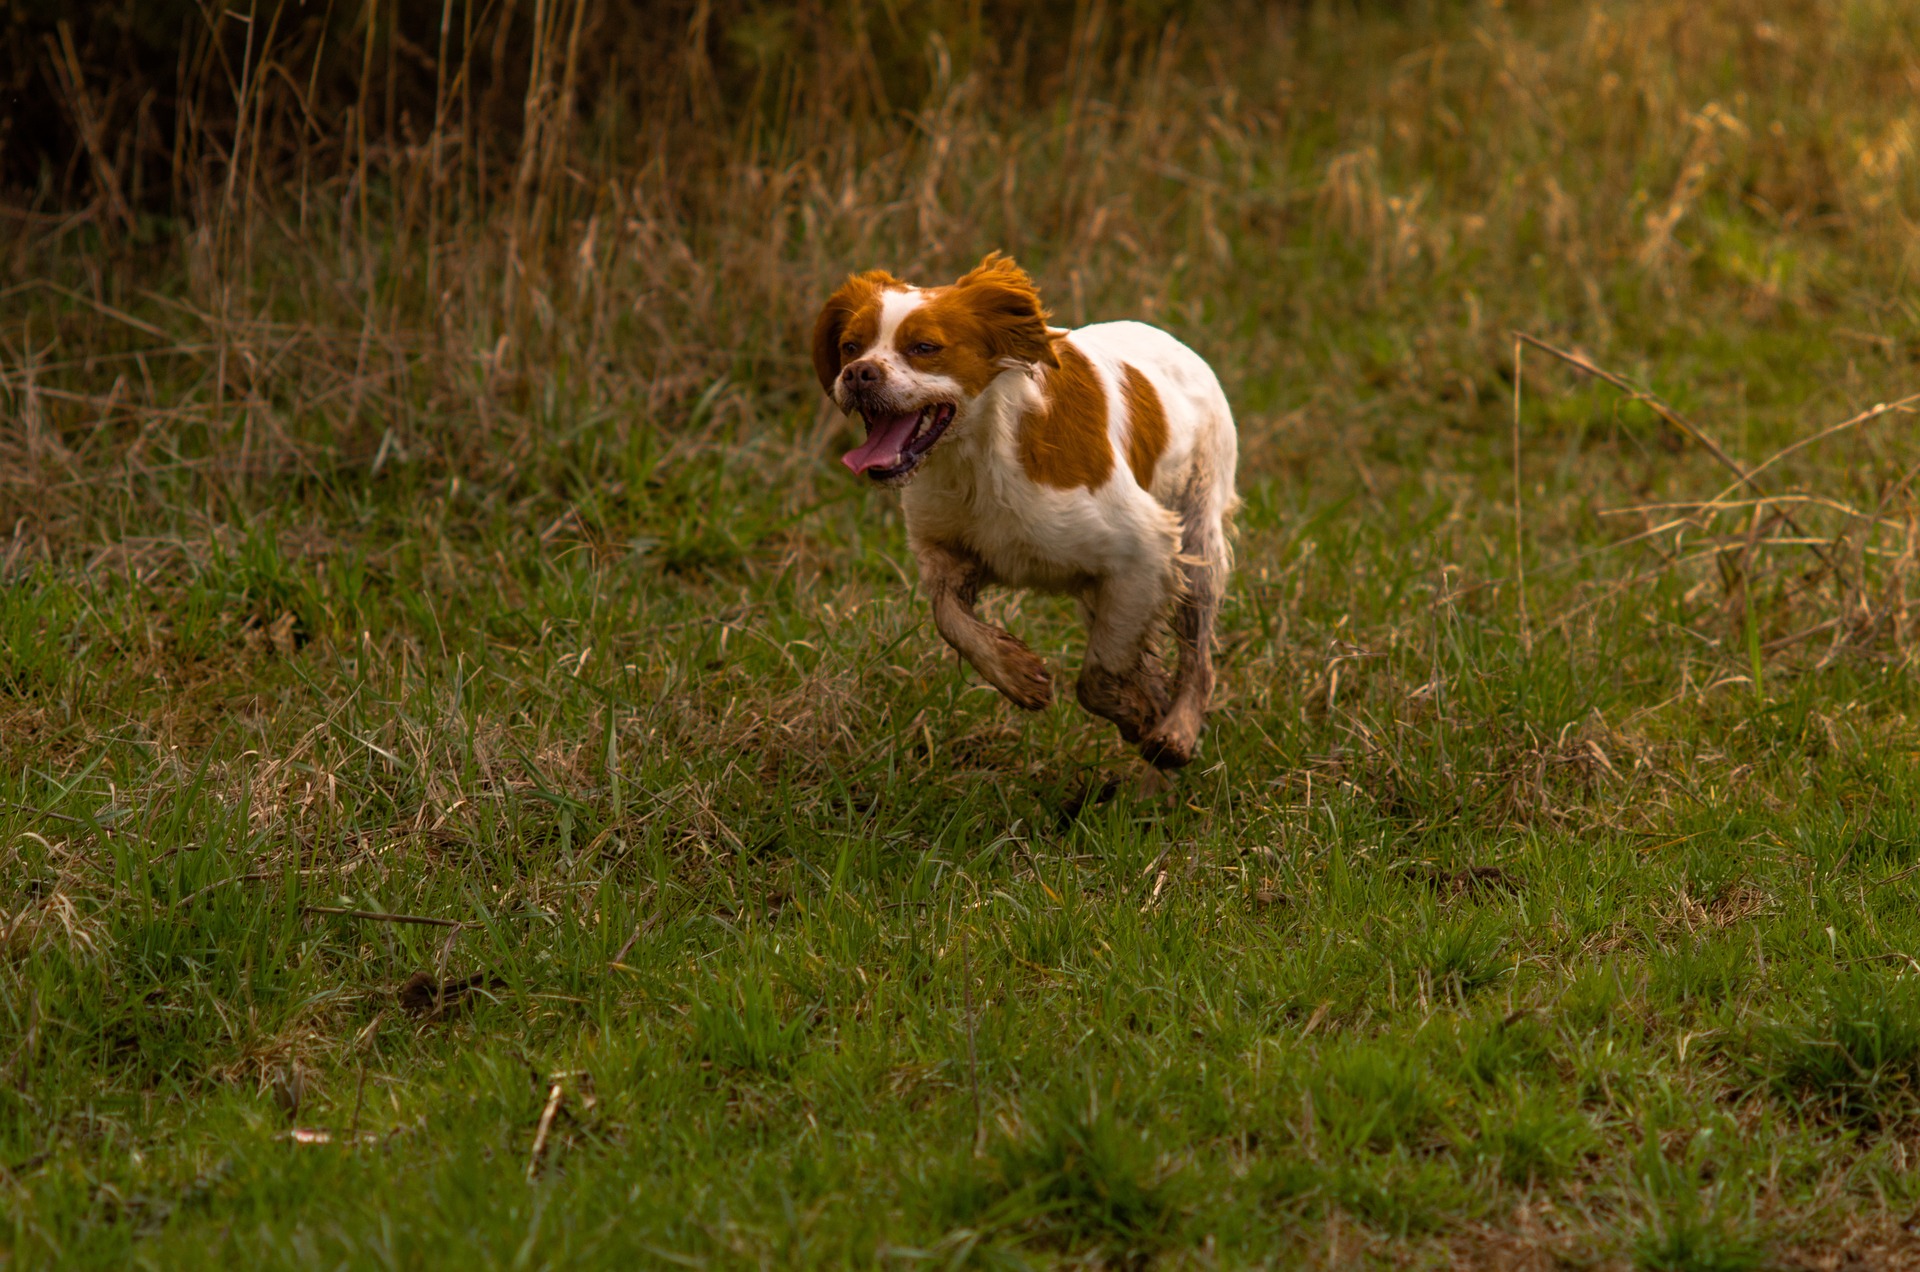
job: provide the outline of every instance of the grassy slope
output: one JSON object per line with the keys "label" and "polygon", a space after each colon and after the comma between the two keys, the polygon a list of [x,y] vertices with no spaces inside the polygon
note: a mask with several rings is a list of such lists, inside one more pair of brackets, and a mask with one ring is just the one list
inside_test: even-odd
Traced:
{"label": "grassy slope", "polygon": [[[1796,528],[1740,510],[1551,569],[1673,515],[1600,511],[1716,494],[1727,474],[1646,408],[1525,355],[1520,554],[1512,502],[1513,326],[1541,332],[1660,387],[1748,462],[1910,385],[1915,316],[1903,299],[1915,162],[1895,85],[1916,66],[1911,21],[1890,5],[1807,6],[1788,18],[1648,3],[1584,12],[1299,20],[1249,38],[1242,63],[1172,62],[1001,128],[964,78],[918,136],[879,125],[852,152],[782,158],[677,195],[738,203],[735,222],[616,205],[561,258],[599,264],[515,300],[474,228],[458,304],[417,314],[416,241],[247,226],[223,292],[192,245],[101,274],[82,236],[37,251],[30,269],[73,291],[29,290],[6,333],[9,522],[0,620],[0,1245],[17,1265],[535,1265],[1123,1260],[1582,1259],[1742,1268],[1839,1240],[1894,1240],[1910,1206],[1920,1023],[1910,579],[1913,445],[1897,417],[1798,454],[1775,479],[1890,518],[1882,528],[1805,504]],[[1245,501],[1219,704],[1202,763],[1159,791],[1109,732],[1068,707],[1024,718],[954,669],[913,597],[896,513],[834,469],[838,424],[820,413],[795,336],[837,271],[878,261],[934,278],[997,242],[1021,250],[1066,320],[1149,311],[1216,360],[1243,417]],[[409,1015],[394,993],[415,972],[494,978],[445,1020]],[[1002,611],[1064,666],[1078,647],[1068,607],[1028,597]],[[314,905],[463,920],[460,931],[312,912]],[[290,1143],[291,1125],[365,1135],[364,1147]]]}

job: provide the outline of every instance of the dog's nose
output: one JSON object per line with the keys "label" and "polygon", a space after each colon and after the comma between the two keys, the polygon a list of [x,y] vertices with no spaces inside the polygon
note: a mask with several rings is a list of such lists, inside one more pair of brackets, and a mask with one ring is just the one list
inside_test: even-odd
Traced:
{"label": "dog's nose", "polygon": [[884,372],[877,364],[869,360],[861,360],[848,365],[842,372],[843,379],[849,387],[856,388],[872,386],[883,380]]}

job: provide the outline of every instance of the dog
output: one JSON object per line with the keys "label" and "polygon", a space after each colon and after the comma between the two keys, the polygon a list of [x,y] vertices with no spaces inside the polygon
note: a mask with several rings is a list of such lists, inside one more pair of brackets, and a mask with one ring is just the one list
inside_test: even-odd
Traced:
{"label": "dog", "polygon": [[[1016,637],[979,619],[974,606],[982,587],[995,584],[1076,596],[1087,628],[1087,651],[1075,690],[1083,708],[1110,721],[1155,766],[1172,770],[1192,761],[1214,684],[1211,635],[1231,563],[1227,524],[1234,507],[1237,437],[1229,403],[1210,365],[1172,335],[1144,323],[1120,320],[1066,330],[1050,327],[1034,281],[1012,259],[995,251],[951,285],[921,289],[878,269],[852,276],[828,299],[814,326],[812,356],[821,386],[841,410],[864,420],[866,439],[842,459],[847,468],[882,486],[900,488],[907,531],[937,628],[945,641],[1017,707],[1039,711],[1052,701],[1052,679],[1045,663]],[[1179,663],[1171,687],[1154,648],[1156,635],[1170,619]]]}

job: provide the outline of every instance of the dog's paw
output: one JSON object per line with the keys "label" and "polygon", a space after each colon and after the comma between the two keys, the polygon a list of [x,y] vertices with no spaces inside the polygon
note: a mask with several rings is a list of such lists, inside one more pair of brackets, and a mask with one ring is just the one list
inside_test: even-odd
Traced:
{"label": "dog's paw", "polygon": [[1140,754],[1150,763],[1162,771],[1184,767],[1191,762],[1197,753],[1199,726],[1198,719],[1183,711],[1176,711],[1165,718],[1140,741]]}
{"label": "dog's paw", "polygon": [[1077,697],[1084,709],[1114,722],[1126,743],[1138,743],[1168,712],[1168,701],[1164,676],[1151,664],[1144,665],[1132,675],[1122,676],[1092,665],[1083,670],[1077,684]]}
{"label": "dog's paw", "polygon": [[1035,711],[1044,709],[1052,703],[1052,678],[1045,662],[1011,634],[998,633],[997,675],[991,677],[996,687],[1013,703],[1024,710]]}

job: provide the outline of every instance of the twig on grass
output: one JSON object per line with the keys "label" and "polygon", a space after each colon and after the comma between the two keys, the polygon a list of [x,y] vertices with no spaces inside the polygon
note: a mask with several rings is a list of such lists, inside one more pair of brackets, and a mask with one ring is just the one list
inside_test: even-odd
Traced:
{"label": "twig on grass", "polygon": [[453,928],[457,930],[473,925],[466,921],[434,917],[372,911],[338,907],[307,905],[302,907],[303,913],[330,915],[373,921]]}
{"label": "twig on grass", "polygon": [[1920,403],[1920,394],[1912,394],[1889,403],[1880,403],[1850,418],[1788,445],[1748,471],[1746,475],[1749,480],[1759,473],[1792,453],[1821,441],[1833,435],[1869,422],[1881,416],[1893,413],[1914,414],[1915,404]]}
{"label": "twig on grass", "polygon": [[1920,872],[1920,865],[1915,865],[1888,876],[1870,885],[1874,888],[1884,887],[1894,883],[1902,881]]}
{"label": "twig on grass", "polygon": [[1601,367],[1582,355],[1561,349],[1526,333],[1515,331],[1516,339],[1537,348],[1582,372],[1609,384],[1627,394],[1631,400],[1641,402],[1662,419],[1700,444],[1720,463],[1734,473],[1740,484],[1764,494],[1753,482],[1751,475],[1709,435],[1656,395]]}
{"label": "twig on grass", "polygon": [[197,899],[225,885],[246,881],[257,881],[265,879],[282,877],[284,872],[278,871],[255,871],[227,877],[206,885],[183,897],[174,903],[174,908],[184,908],[191,905]]}
{"label": "twig on grass", "polygon": [[1842,965],[1849,966],[1886,961],[1905,963],[1910,970],[1920,973],[1920,960],[1916,960],[1913,956],[1901,951],[1888,951],[1877,955],[1869,955],[1843,961]]}
{"label": "twig on grass", "polygon": [[973,1143],[975,1153],[980,1152],[984,1135],[983,1111],[979,1084],[971,987],[970,957],[967,926],[963,925],[960,934],[963,969],[963,993],[969,1073],[975,1116]]}
{"label": "twig on grass", "polygon": [[624,965],[627,955],[643,934],[647,925],[648,920],[642,920],[634,929],[611,961],[612,965]]}
{"label": "twig on grass", "polygon": [[1659,511],[1693,510],[1698,513],[1710,513],[1758,506],[1797,503],[1826,508],[1857,519],[1902,529],[1906,523],[1874,513],[1866,513],[1834,499],[1809,494],[1781,494],[1740,500],[1717,497],[1713,499],[1643,504],[1596,510],[1599,516],[1627,516]]}
{"label": "twig on grass", "polygon": [[1309,1018],[1299,1036],[1303,1041],[1310,1036],[1321,1023],[1328,1013],[1332,1005],[1332,1000],[1326,1000],[1319,1004]]}
{"label": "twig on grass", "polygon": [[363,1105],[364,1088],[366,1076],[366,1065],[363,1057],[359,1066],[354,1107],[350,1123],[349,1138],[350,1142],[357,1142],[358,1132]]}
{"label": "twig on grass", "polygon": [[[1584,356],[1561,349],[1526,333],[1515,331],[1516,338],[1627,394],[1631,400],[1639,401],[1672,426],[1696,441],[1718,462],[1734,474],[1737,486],[1744,486],[1763,498],[1767,493],[1752,476],[1758,469],[1749,471],[1723,449],[1716,440],[1662,399],[1619,375],[1603,368]],[[1831,569],[1837,569],[1832,560],[1818,544],[1808,544],[1821,561]],[[1787,513],[1782,513],[1783,520],[1798,534],[1805,536],[1806,532]]]}
{"label": "twig on grass", "polygon": [[38,808],[28,804],[10,800],[0,800],[0,805],[39,816],[74,824],[86,824],[85,819],[66,814]]}
{"label": "twig on grass", "polygon": [[533,1182],[537,1175],[539,1163],[564,1094],[564,1082],[556,1077],[552,1082],[546,1103],[540,1118],[526,1171],[526,1178],[529,1183]]}
{"label": "twig on grass", "polygon": [[438,1013],[444,1010],[446,1003],[446,971],[454,947],[459,937],[464,930],[464,925],[451,927],[441,946],[435,965],[435,996],[433,1010]]}
{"label": "twig on grass", "polygon": [[1158,902],[1169,876],[1169,870],[1163,869],[1157,875],[1154,885],[1148,898],[1141,908],[1143,913],[1153,908]]}
{"label": "twig on grass", "polygon": [[1524,553],[1524,521],[1522,487],[1522,459],[1521,446],[1523,345],[1517,337],[1514,349],[1513,415],[1512,420],[1512,461],[1515,571],[1522,651],[1531,654],[1532,641],[1527,604]]}
{"label": "twig on grass", "polygon": [[[659,913],[658,908],[639,922],[611,961],[615,966],[624,964],[627,956],[638,941],[651,927]],[[647,892],[640,898],[640,903],[644,903],[656,890],[655,885],[649,885]]]}
{"label": "twig on grass", "polygon": [[1837,626],[1842,622],[1842,618],[1836,616],[1784,636],[1772,639],[1761,646],[1763,653],[1772,653],[1791,646]]}
{"label": "twig on grass", "polygon": [[1694,832],[1674,838],[1670,838],[1660,843],[1641,847],[1637,850],[1644,856],[1694,839],[1706,832]]}

